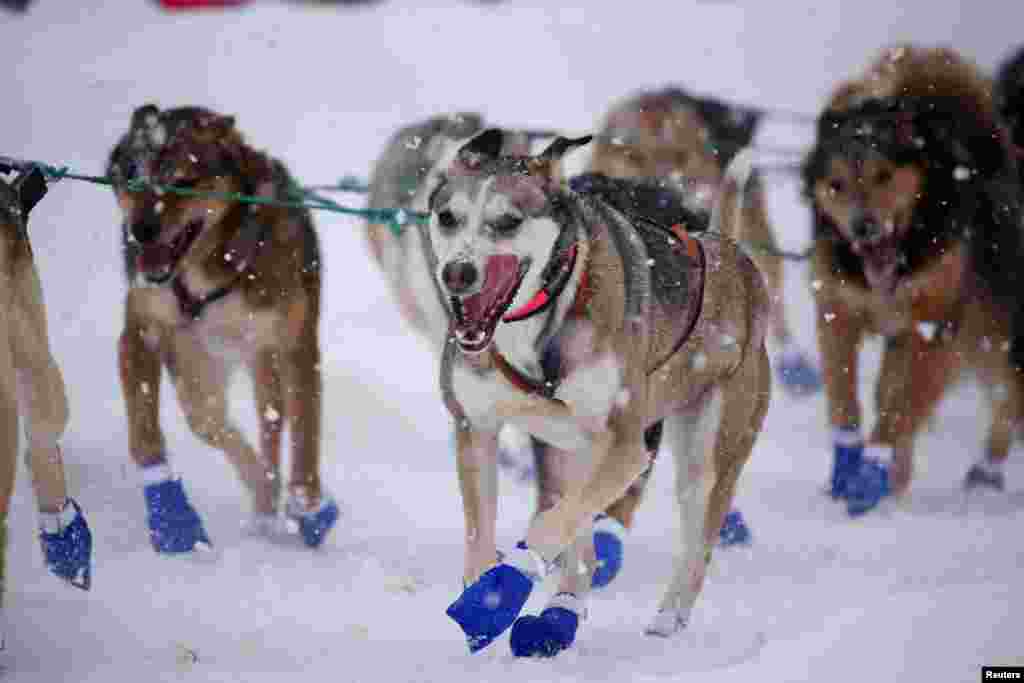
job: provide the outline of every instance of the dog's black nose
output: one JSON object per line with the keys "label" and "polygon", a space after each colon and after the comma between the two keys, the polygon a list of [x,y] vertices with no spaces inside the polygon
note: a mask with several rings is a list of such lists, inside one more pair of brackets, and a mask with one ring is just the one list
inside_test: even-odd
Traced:
{"label": "dog's black nose", "polygon": [[472,262],[466,261],[452,261],[445,265],[442,272],[442,278],[445,285],[449,292],[456,295],[461,294],[469,290],[477,281],[479,275],[476,267]]}
{"label": "dog's black nose", "polygon": [[869,216],[859,216],[852,222],[852,230],[855,238],[860,239],[867,239],[877,237],[880,233],[880,226],[878,222]]}
{"label": "dog's black nose", "polygon": [[145,214],[134,221],[131,225],[131,234],[137,242],[144,244],[152,241],[156,239],[160,232],[160,223],[155,214]]}

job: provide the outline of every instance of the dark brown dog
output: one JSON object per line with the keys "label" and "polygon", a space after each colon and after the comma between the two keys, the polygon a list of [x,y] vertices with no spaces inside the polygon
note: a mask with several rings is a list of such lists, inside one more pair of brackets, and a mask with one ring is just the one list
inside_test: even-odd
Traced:
{"label": "dark brown dog", "polygon": [[[833,472],[832,495],[847,498],[852,515],[868,510],[887,492],[904,493],[911,482],[914,438],[950,384],[966,369],[977,371],[988,392],[994,415],[983,459],[968,474],[967,484],[1002,485],[1001,467],[1020,418],[1022,405],[1019,266],[1021,262],[1020,194],[1014,160],[994,108],[989,80],[952,49],[903,46],[886,49],[862,76],[840,86],[819,121],[817,144],[805,163],[805,190],[813,208],[817,242],[812,269],[831,426],[836,429],[836,464]],[[884,359],[876,394],[879,418],[869,442],[893,448],[892,469],[861,459],[861,409],[857,394],[857,356],[861,342],[868,333],[886,337]]]}
{"label": "dark brown dog", "polygon": [[[290,198],[292,183],[284,166],[247,146],[231,118],[195,106],[162,111],[149,104],[134,111],[130,129],[111,155],[109,174],[118,180],[117,197],[123,215],[124,245],[129,288],[125,305],[125,325],[119,348],[122,384],[128,413],[131,457],[147,474],[146,494],[154,548],[168,552],[186,552],[206,540],[200,520],[185,498],[180,481],[171,477],[159,417],[161,367],[170,370],[182,409],[195,435],[230,458],[253,498],[256,533],[271,531],[278,507],[281,436],[286,422],[292,434],[292,466],[287,514],[298,522],[307,545],[318,546],[337,515],[336,503],[322,491],[319,472],[321,439],[321,378],[318,327],[320,308],[321,267],[316,234],[308,211],[241,203],[222,196],[234,192],[270,198]],[[227,416],[228,373],[237,361],[243,363],[252,378],[260,421],[260,451],[254,450]],[[170,192],[146,185],[140,192],[128,187],[131,180],[174,188]]]}

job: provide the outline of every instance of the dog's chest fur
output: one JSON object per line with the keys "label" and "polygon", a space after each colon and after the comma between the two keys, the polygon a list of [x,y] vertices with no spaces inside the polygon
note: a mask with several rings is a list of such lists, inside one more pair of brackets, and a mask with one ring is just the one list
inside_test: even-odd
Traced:
{"label": "dog's chest fur", "polygon": [[169,287],[146,287],[131,290],[130,294],[135,300],[136,309],[155,327],[195,336],[211,355],[227,363],[244,362],[250,360],[255,353],[263,349],[280,346],[287,322],[277,309],[254,310],[247,303],[242,292],[233,291],[223,298],[210,304],[204,309],[200,318],[193,320],[182,312],[178,298]]}
{"label": "dog's chest fur", "polygon": [[[906,332],[919,323],[943,324],[951,322],[960,315],[959,307],[962,303],[968,283],[968,258],[966,245],[960,244],[946,250],[924,268],[901,281],[892,293],[884,293],[871,290],[865,284],[834,276],[833,253],[824,243],[817,250],[814,263],[814,284],[820,299],[836,301],[856,314],[864,317],[873,331],[879,334],[890,336]],[[823,315],[830,316],[830,311],[824,309]]]}

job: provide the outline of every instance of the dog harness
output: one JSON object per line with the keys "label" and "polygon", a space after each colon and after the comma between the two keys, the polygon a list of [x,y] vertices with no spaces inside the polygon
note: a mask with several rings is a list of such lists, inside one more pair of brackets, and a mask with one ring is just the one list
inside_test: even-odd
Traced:
{"label": "dog harness", "polygon": [[[677,224],[670,227],[653,224],[659,233],[653,239],[668,239],[676,256],[683,256],[696,266],[692,273],[675,282],[688,291],[693,290],[694,300],[685,307],[685,317],[680,320],[682,331],[666,357],[670,357],[689,339],[699,320],[703,301],[705,259],[702,247],[697,239],[687,231],[685,225]],[[551,340],[540,356],[545,378],[538,380],[524,373],[508,361],[495,344],[491,345],[487,355],[479,359],[467,358],[477,371],[495,370],[512,386],[527,394],[565,405],[563,401],[555,397],[561,381],[560,360],[556,340]],[[567,285],[576,264],[578,255],[578,243],[573,243],[550,263],[550,276],[545,278],[545,284],[527,303],[503,317],[503,322],[512,322],[524,320],[549,308],[557,299]],[[450,333],[442,359],[441,386],[444,403],[455,420],[457,429],[464,430],[469,428],[468,417],[451,384],[451,379],[457,347]],[[574,300],[567,314],[567,318],[584,316],[593,294],[584,264]],[[656,270],[669,267],[672,263],[663,259],[651,266]]]}

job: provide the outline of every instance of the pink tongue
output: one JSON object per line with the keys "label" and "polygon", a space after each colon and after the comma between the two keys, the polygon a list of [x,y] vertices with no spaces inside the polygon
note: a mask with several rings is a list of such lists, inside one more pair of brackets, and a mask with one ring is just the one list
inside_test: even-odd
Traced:
{"label": "pink tongue", "polygon": [[144,247],[138,257],[137,263],[141,270],[146,271],[155,271],[170,266],[173,261],[174,251],[170,246],[162,244],[157,244]]}
{"label": "pink tongue", "polygon": [[507,296],[516,283],[519,269],[519,257],[509,254],[501,254],[489,257],[485,266],[484,284],[481,291],[462,300],[462,310],[467,323],[467,327],[477,326],[488,322],[487,318],[495,314],[494,308],[503,298]]}
{"label": "pink tongue", "polygon": [[873,253],[867,254],[863,261],[863,265],[865,276],[871,288],[886,291],[891,290],[895,283],[898,258],[894,250],[888,249],[881,249]]}

